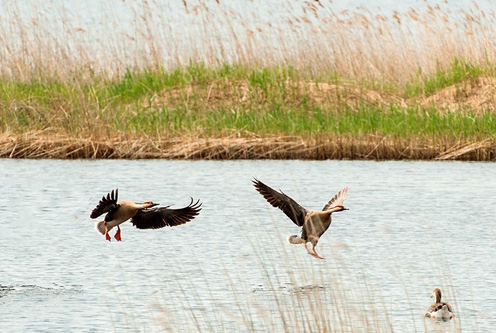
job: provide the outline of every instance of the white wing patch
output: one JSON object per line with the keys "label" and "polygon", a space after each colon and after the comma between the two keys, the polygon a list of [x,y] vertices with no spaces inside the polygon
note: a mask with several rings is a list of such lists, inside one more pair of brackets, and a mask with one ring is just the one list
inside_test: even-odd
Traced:
{"label": "white wing patch", "polygon": [[346,198],[347,194],[348,187],[346,185],[344,188],[334,195],[331,199],[325,206],[323,209],[323,211],[325,211],[337,206],[343,205],[344,202]]}

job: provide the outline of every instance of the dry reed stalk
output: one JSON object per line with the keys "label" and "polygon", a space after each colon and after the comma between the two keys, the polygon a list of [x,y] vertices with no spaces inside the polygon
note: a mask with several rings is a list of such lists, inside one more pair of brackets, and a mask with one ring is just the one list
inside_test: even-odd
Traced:
{"label": "dry reed stalk", "polygon": [[291,136],[268,136],[204,138],[189,136],[162,139],[155,141],[151,138],[125,138],[95,139],[77,138],[61,135],[49,136],[36,132],[20,135],[6,134],[0,135],[0,158],[37,158],[76,159],[80,158],[99,159],[103,158],[112,159],[204,159],[217,160],[240,159],[296,159],[319,160],[331,159],[400,160],[444,160],[448,159],[480,161],[492,161],[496,159],[496,138],[489,138],[480,142],[461,141],[451,138],[446,138],[432,142],[415,138],[400,138],[369,136],[358,138],[334,135],[316,135],[307,137]]}
{"label": "dry reed stalk", "polygon": [[424,77],[450,65],[454,58],[465,59],[474,64],[486,64],[496,59],[493,42],[496,38],[494,15],[487,15],[483,9],[474,5],[459,9],[448,4],[420,7],[402,13],[396,12],[379,15],[364,8],[337,12],[334,4],[321,2],[317,6],[310,2],[294,3],[287,0],[275,7],[263,1],[246,2],[242,7],[234,6],[229,2],[183,2],[185,6],[175,6],[170,2],[152,1],[124,2],[102,1],[98,8],[89,12],[98,14],[90,25],[64,5],[49,2],[33,6],[14,1],[7,1],[0,23],[0,57],[3,61],[0,67],[0,77],[27,80],[58,78],[64,80],[75,78],[92,79],[96,72],[110,78],[124,75],[128,69],[174,68],[200,62],[213,67],[226,63],[249,65],[255,67],[288,64],[308,71],[313,76],[334,72],[351,79],[404,83],[418,75]]}
{"label": "dry reed stalk", "polygon": [[436,160],[452,160],[456,159],[460,156],[465,155],[469,153],[493,149],[495,148],[495,141],[492,137],[478,142],[461,144],[458,144],[445,152],[436,157]]}

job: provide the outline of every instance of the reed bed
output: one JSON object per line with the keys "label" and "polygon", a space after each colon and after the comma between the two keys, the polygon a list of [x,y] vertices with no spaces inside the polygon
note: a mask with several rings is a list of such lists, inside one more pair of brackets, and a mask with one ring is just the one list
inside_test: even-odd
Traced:
{"label": "reed bed", "polygon": [[[363,7],[354,10],[342,9],[327,1],[296,3],[288,1],[274,5],[259,1],[242,4],[217,1],[204,2],[188,1],[166,2],[156,1],[126,2],[106,0],[98,3],[94,9],[51,3],[32,5],[9,1],[3,2],[0,24],[0,91],[1,156],[16,158],[252,158],[454,159],[494,160],[496,78],[494,68],[495,15],[488,4],[461,8],[442,3],[396,11],[369,10]],[[86,21],[77,12],[88,10],[94,20]]]}
{"label": "reed bed", "polygon": [[436,139],[429,142],[421,141],[414,142],[410,137],[404,138],[369,136],[361,138],[354,136],[331,136],[327,135],[307,137],[291,136],[266,136],[207,138],[201,138],[193,136],[164,139],[159,140],[119,138],[104,140],[85,138],[80,139],[61,135],[45,135],[35,132],[13,137],[9,134],[0,136],[0,158],[8,158],[107,159],[207,159],[211,160],[248,159],[302,159],[315,160],[338,159],[399,160],[454,160],[491,161],[496,159],[496,138],[489,138],[477,142],[461,140],[453,140],[453,138]]}
{"label": "reed bed", "polygon": [[[123,76],[129,70],[136,70],[164,68],[168,70],[194,63],[203,63],[210,67],[219,67],[226,63],[248,65],[254,68],[288,64],[307,71],[308,75],[319,76],[332,74],[356,80],[378,80],[380,84],[392,81],[406,83],[418,77],[421,83],[425,83],[424,78],[450,66],[454,58],[463,59],[475,64],[487,64],[495,59],[494,42],[496,33],[493,28],[495,16],[489,2],[477,2],[461,8],[442,2],[398,10],[371,10],[364,6],[357,9],[341,8],[329,1],[294,3],[290,1],[271,3],[258,0],[247,3],[216,1],[181,1],[167,2],[152,0],[129,3],[120,1],[105,0],[94,4],[92,9],[84,5],[70,7],[54,3],[24,5],[15,1],[4,1],[0,36],[2,65],[0,76],[23,80],[57,78],[64,80],[87,78],[91,80],[98,73],[108,77]],[[90,13],[92,20],[86,20],[78,14],[85,10]]]}

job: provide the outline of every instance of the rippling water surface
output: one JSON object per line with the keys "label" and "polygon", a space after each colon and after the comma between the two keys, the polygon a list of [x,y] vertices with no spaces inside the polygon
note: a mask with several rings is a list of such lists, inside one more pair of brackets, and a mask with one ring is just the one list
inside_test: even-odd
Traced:
{"label": "rippling water surface", "polygon": [[[291,330],[300,324],[295,318],[311,318],[311,304],[325,311],[335,330],[354,331],[382,330],[390,325],[397,331],[449,330],[492,332],[496,326],[496,271],[494,225],[496,171],[494,164],[468,163],[326,161],[322,162],[290,161],[189,162],[181,161],[100,161],[0,160],[0,331],[81,331],[96,332],[119,331],[201,330],[208,331]],[[118,186],[121,199],[151,200],[164,204],[186,205],[190,196],[203,200],[203,210],[198,218],[186,225],[158,230],[136,230],[129,222],[123,225],[122,242],[108,242],[94,230],[89,214],[103,194]],[[269,205],[251,186],[252,176],[282,190],[308,208],[319,209],[345,184],[350,187],[346,204],[351,210],[335,214],[331,228],[322,238],[318,247],[325,260],[317,260],[307,255],[302,246],[290,245],[285,238],[297,232],[296,226],[281,212]],[[421,317],[431,301],[429,297],[434,287],[442,288],[445,299],[455,307],[457,321],[435,326]]]}

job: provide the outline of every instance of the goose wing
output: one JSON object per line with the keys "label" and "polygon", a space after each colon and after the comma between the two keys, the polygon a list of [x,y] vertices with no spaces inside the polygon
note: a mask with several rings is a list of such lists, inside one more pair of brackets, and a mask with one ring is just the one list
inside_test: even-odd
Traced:
{"label": "goose wing", "polygon": [[426,317],[430,317],[430,315],[434,312],[436,312],[442,309],[442,308],[445,304],[448,308],[448,311],[452,313],[453,313],[451,306],[447,303],[442,302],[440,303],[435,303],[430,306],[427,311],[425,315]]}
{"label": "goose wing", "polygon": [[257,191],[274,207],[281,209],[295,224],[299,226],[303,226],[307,210],[300,205],[294,200],[282,192],[278,192],[267,185],[256,179],[254,179],[253,184]]}
{"label": "goose wing", "polygon": [[157,207],[139,210],[135,216],[133,217],[131,221],[134,226],[140,229],[156,229],[168,226],[176,226],[184,224],[195,218],[199,213],[201,209],[201,204],[199,200],[194,203],[192,198],[189,205],[183,208],[177,209],[171,209],[170,206],[164,207]]}
{"label": "goose wing", "polygon": [[115,209],[120,206],[117,204],[118,196],[118,189],[114,190],[116,191],[112,190],[106,197],[104,195],[94,210],[90,213],[90,218],[94,219],[105,213],[106,213]]}
{"label": "goose wing", "polygon": [[431,304],[428,309],[427,308],[426,314],[431,314],[433,312],[437,311],[438,304],[436,303],[432,304]]}
{"label": "goose wing", "polygon": [[346,199],[348,187],[346,185],[345,187],[333,196],[328,203],[324,206],[323,211],[325,211],[334,207],[341,205],[343,205],[345,199]]}

